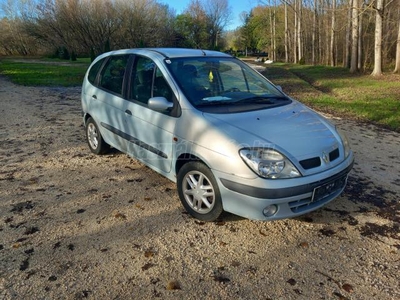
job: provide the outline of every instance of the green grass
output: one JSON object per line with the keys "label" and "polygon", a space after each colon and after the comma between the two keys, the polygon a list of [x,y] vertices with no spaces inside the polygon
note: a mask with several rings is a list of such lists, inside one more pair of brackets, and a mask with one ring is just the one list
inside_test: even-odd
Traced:
{"label": "green grass", "polygon": [[273,65],[268,65],[264,75],[276,84],[281,85],[284,91],[291,96],[312,107],[317,110],[339,116],[351,117],[362,121],[371,122],[396,131],[400,132],[400,75],[392,74],[388,73],[376,79],[368,74],[350,74],[348,69],[338,67],[318,66],[310,66],[287,64],[275,64]]}
{"label": "green grass", "polygon": [[[262,73],[273,82],[281,86],[286,93],[317,110],[338,116],[349,117],[368,122],[372,122],[393,130],[400,132],[400,75],[390,74],[377,78],[361,74],[350,74],[348,69],[336,67],[300,65],[277,63],[266,65],[266,70]],[[57,59],[46,58],[42,59],[7,59],[0,60],[0,74],[7,76],[15,83],[23,85],[38,86],[80,86],[90,62],[89,58],[79,59],[75,62],[70,62]]]}
{"label": "green grass", "polygon": [[12,82],[23,85],[32,86],[77,86],[81,85],[85,73],[90,63],[90,59],[79,59],[75,62],[59,60],[60,59],[2,59],[0,62],[0,74],[4,75],[10,78]]}

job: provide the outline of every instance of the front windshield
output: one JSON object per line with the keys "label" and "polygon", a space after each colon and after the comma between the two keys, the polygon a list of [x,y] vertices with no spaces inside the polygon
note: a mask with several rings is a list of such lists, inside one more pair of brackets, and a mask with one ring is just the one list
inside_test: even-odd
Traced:
{"label": "front windshield", "polygon": [[176,80],[190,102],[199,109],[207,111],[224,112],[228,107],[230,112],[235,111],[244,111],[274,107],[287,104],[292,101],[287,97],[274,86],[254,70],[239,60],[234,58],[206,57],[184,58],[169,59],[167,65]]}

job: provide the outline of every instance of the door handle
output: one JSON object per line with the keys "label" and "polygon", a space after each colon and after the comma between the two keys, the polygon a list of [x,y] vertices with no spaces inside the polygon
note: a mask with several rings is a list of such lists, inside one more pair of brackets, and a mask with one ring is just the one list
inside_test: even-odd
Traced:
{"label": "door handle", "polygon": [[126,111],[125,109],[125,113],[132,116],[132,112],[131,111],[127,109]]}
{"label": "door handle", "polygon": [[97,96],[96,95],[92,95],[93,100],[94,99],[97,99]]}

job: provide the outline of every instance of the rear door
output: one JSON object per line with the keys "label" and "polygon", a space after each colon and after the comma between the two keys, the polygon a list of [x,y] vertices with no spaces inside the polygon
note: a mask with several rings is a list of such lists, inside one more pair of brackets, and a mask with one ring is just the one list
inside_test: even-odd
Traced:
{"label": "rear door", "polygon": [[97,86],[92,89],[87,91],[87,97],[92,97],[91,102],[90,113],[100,128],[100,130],[104,139],[107,143],[120,150],[126,152],[128,147],[127,141],[123,138],[121,133],[124,131],[125,114],[124,109],[126,100],[124,98],[125,91],[124,84],[129,59],[130,55],[116,55],[108,58],[101,70],[96,81]]}
{"label": "rear door", "polygon": [[[130,154],[162,173],[168,173],[171,169],[171,163],[173,159],[173,149],[174,145],[173,136],[175,125],[178,115],[178,103],[171,88],[171,82],[167,78],[152,60],[143,56],[136,56],[130,76],[130,82],[125,110],[126,133],[129,135],[129,141],[128,150]],[[148,100],[152,97],[164,97],[169,101],[174,103],[174,108],[168,111],[162,112],[152,110],[148,106]]]}

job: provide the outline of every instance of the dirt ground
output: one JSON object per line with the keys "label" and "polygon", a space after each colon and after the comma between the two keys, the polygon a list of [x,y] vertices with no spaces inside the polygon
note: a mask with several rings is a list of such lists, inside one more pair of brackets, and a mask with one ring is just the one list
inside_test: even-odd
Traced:
{"label": "dirt ground", "polygon": [[0,77],[0,299],[273,299],[400,299],[400,134],[369,125],[335,117],[333,121],[347,132],[355,152],[356,162],[343,195],[323,208],[299,218],[270,222],[251,221],[227,214],[219,222],[205,223],[191,218],[182,208],[174,184],[133,159],[116,151],[106,156],[96,156],[90,153],[85,141],[81,117],[79,88],[50,88],[17,86]]}

